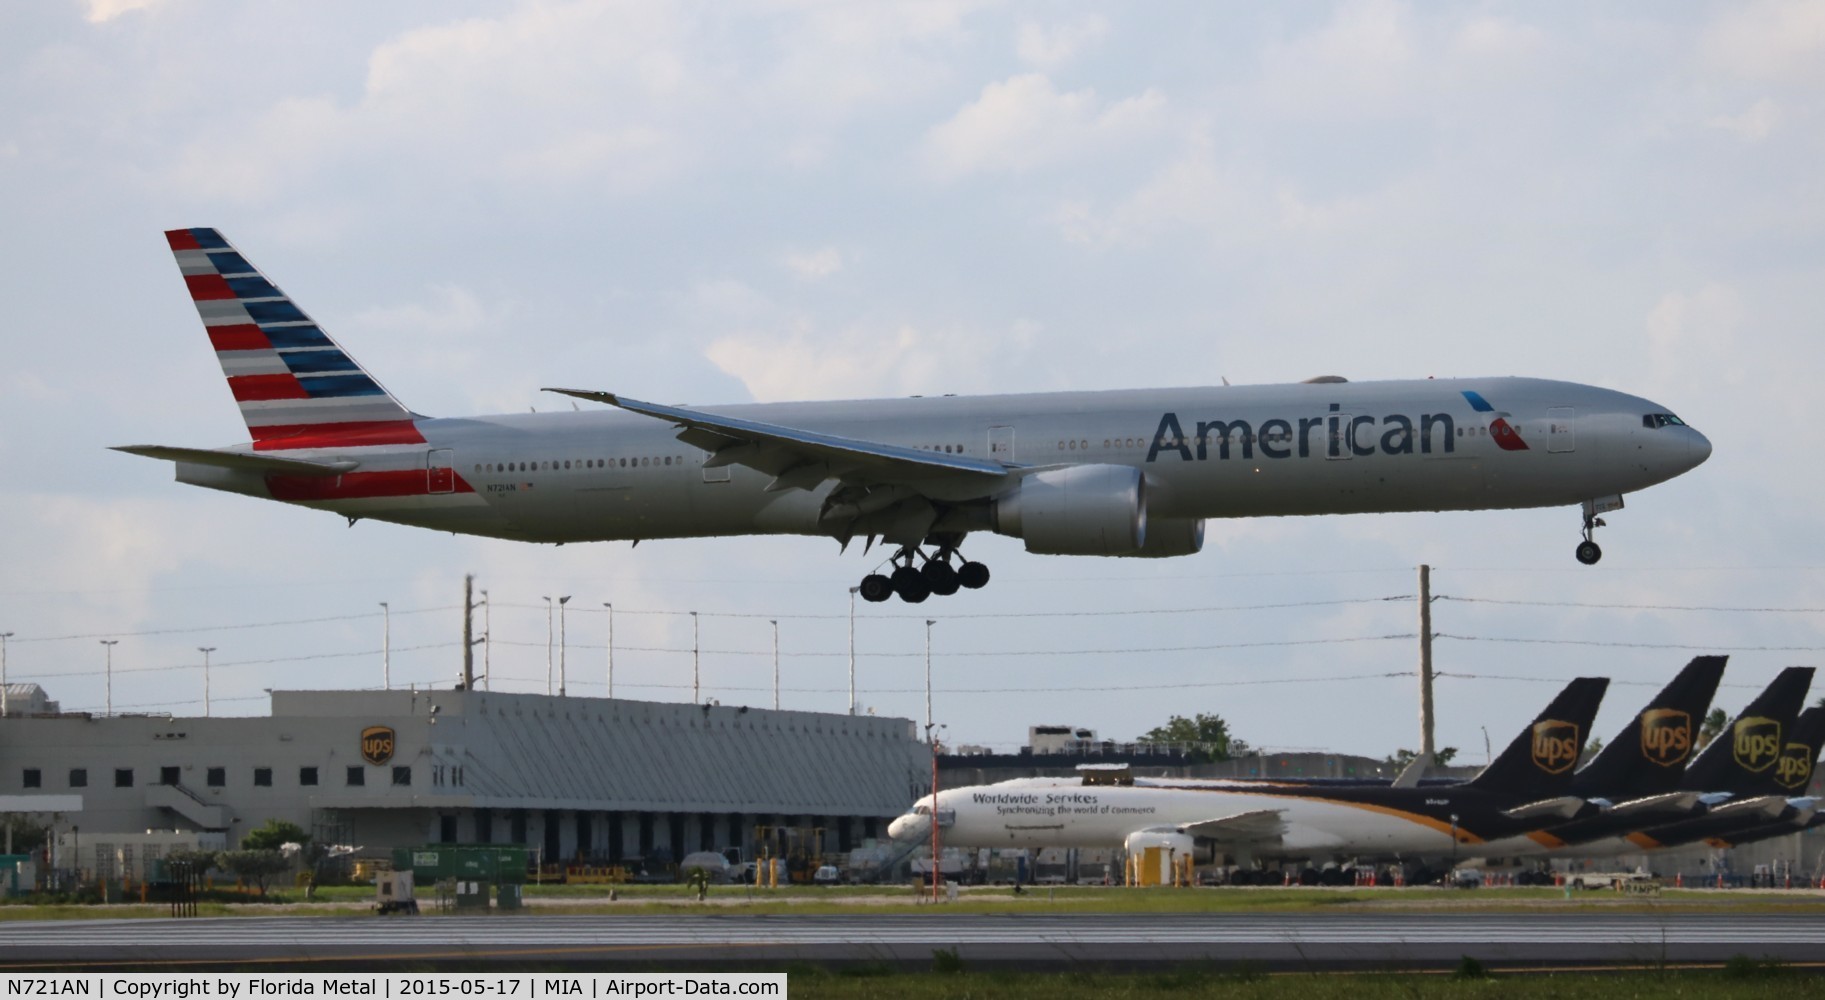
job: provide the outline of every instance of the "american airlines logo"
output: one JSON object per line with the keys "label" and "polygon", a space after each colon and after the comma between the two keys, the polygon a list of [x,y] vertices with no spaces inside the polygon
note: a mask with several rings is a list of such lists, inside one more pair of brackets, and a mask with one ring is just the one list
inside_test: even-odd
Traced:
{"label": "american airlines logo", "polygon": [[[1217,460],[1229,460],[1233,454],[1250,461],[1258,454],[1266,459],[1309,458],[1316,452],[1330,459],[1379,455],[1454,454],[1457,428],[1453,415],[1442,412],[1412,416],[1401,414],[1375,415],[1342,413],[1342,404],[1332,403],[1323,417],[1268,418],[1257,427],[1241,419],[1193,421],[1195,433],[1188,436],[1177,412],[1164,412],[1149,446],[1146,462],[1156,462],[1161,452],[1175,452],[1184,461],[1206,461],[1214,450]],[[1529,450],[1518,431],[1478,393],[1464,390],[1462,394],[1476,412],[1489,415],[1489,436],[1505,451]]]}

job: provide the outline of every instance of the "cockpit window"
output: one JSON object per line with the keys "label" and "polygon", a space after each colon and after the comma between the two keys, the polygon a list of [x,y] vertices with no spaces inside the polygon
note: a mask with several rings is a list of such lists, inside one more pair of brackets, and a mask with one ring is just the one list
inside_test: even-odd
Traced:
{"label": "cockpit window", "polygon": [[929,807],[922,805],[918,805],[914,807],[913,812],[916,815],[929,815]]}
{"label": "cockpit window", "polygon": [[1685,426],[1684,421],[1675,415],[1668,413],[1660,413],[1658,414],[1647,414],[1643,416],[1643,426],[1650,429],[1655,429],[1670,426]]}

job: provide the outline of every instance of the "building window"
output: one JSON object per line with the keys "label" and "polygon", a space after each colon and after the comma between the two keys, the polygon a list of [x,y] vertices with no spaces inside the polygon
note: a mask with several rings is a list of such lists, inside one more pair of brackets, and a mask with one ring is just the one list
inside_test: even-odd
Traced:
{"label": "building window", "polygon": [[160,785],[174,786],[180,784],[181,770],[179,766],[161,766],[159,781]]}
{"label": "building window", "polygon": [[346,784],[349,786],[365,786],[365,771],[364,766],[356,766],[349,766],[346,771]]}
{"label": "building window", "polygon": [[299,773],[299,784],[302,786],[314,786],[318,785],[318,769],[315,767],[301,767]]}
{"label": "building window", "polygon": [[206,783],[208,787],[216,788],[225,787],[225,767],[216,766],[207,768],[206,775]]}
{"label": "building window", "polygon": [[72,768],[69,773],[69,786],[73,788],[80,788],[87,787],[88,783],[88,777],[86,768]]}
{"label": "building window", "polygon": [[132,769],[128,768],[116,768],[114,778],[114,786],[122,788],[133,787],[134,783],[134,774]]}
{"label": "building window", "polygon": [[392,784],[395,786],[410,786],[412,782],[412,773],[410,765],[406,766],[396,766],[392,768]]}
{"label": "building window", "polygon": [[42,784],[42,778],[40,769],[34,768],[27,768],[23,770],[22,781],[23,787],[28,788],[39,788]]}
{"label": "building window", "polygon": [[272,787],[272,769],[269,767],[256,767],[253,771],[253,784],[257,787]]}

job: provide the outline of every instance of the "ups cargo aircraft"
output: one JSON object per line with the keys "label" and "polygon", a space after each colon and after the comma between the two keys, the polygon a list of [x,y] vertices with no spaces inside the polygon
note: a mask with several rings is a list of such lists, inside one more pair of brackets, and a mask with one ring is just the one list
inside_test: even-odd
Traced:
{"label": "ups cargo aircraft", "polygon": [[1092,769],[1080,778],[1021,778],[989,785],[939,790],[890,823],[889,836],[904,842],[929,837],[934,812],[946,844],[973,847],[1131,847],[1140,841],[1208,861],[1220,853],[1241,859],[1384,854],[1436,854],[1520,835],[1581,806],[1583,801],[1565,794],[1608,680],[1582,677],[1574,681],[1472,781],[1448,788],[1282,785],[1266,781],[1251,787],[1232,782],[1140,778]]}
{"label": "ups cargo aircraft", "polygon": [[988,531],[1019,538],[1032,554],[1169,557],[1199,552],[1205,519],[1250,516],[1582,506],[1581,563],[1600,559],[1593,529],[1631,493],[1681,475],[1707,459],[1711,443],[1660,403],[1589,385],[1524,378],[1434,379],[1356,383],[1329,376],[1298,384],[684,407],[650,403],[595,389],[550,389],[616,409],[432,419],[405,407],[213,228],[189,228],[165,234],[253,440],[218,449],[133,444],[118,450],[173,461],[180,482],[364,518],[469,534],[547,543],[774,534],[885,541],[896,550],[858,589],[867,600],[921,600],[987,584],[987,567],[960,554],[967,535]]}
{"label": "ups cargo aircraft", "polygon": [[[1814,673],[1811,667],[1786,667],[1755,700],[1697,755],[1679,777],[1676,790],[1627,798],[1591,817],[1530,832],[1522,842],[1493,845],[1490,853],[1501,856],[1540,853],[1542,849],[1564,854],[1593,855],[1612,854],[1689,842],[1703,837],[1702,832],[1687,836],[1678,827],[1697,819],[1707,819],[1712,826],[1729,818],[1766,819],[1771,809],[1777,818],[1786,799],[1777,768]],[[1614,800],[1629,789],[1615,788],[1598,793]],[[1665,840],[1656,839],[1654,832],[1666,827]]]}
{"label": "ups cargo aircraft", "polygon": [[1702,840],[1721,848],[1806,829],[1817,818],[1819,799],[1806,794],[1825,734],[1825,708],[1814,707],[1801,714],[1767,772],[1761,789],[1775,788],[1773,794],[1749,795],[1718,804],[1702,815],[1630,833],[1627,839],[1632,845],[1650,850],[1673,847]]}

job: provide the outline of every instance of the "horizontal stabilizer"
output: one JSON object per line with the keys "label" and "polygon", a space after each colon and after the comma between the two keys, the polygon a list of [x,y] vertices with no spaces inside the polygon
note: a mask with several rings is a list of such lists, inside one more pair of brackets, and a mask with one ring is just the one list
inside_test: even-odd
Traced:
{"label": "horizontal stabilizer", "polygon": [[1430,769],[1433,763],[1433,755],[1422,752],[1414,757],[1393,781],[1391,787],[1398,788],[1414,788],[1419,787],[1421,781]]}
{"label": "horizontal stabilizer", "polygon": [[1254,843],[1278,841],[1286,831],[1282,809],[1260,809],[1193,823],[1180,825],[1178,829],[1193,836],[1229,842],[1245,842]]}
{"label": "horizontal stabilizer", "polygon": [[360,463],[350,460],[325,462],[205,449],[150,445],[114,446],[111,450],[158,459],[204,465],[261,474],[278,474],[300,476],[336,476],[356,468]]}
{"label": "horizontal stabilizer", "polygon": [[1618,803],[1609,810],[1607,814],[1619,816],[1653,815],[1659,813],[1682,815],[1688,813],[1699,805],[1700,793],[1685,791],[1649,796]]}

